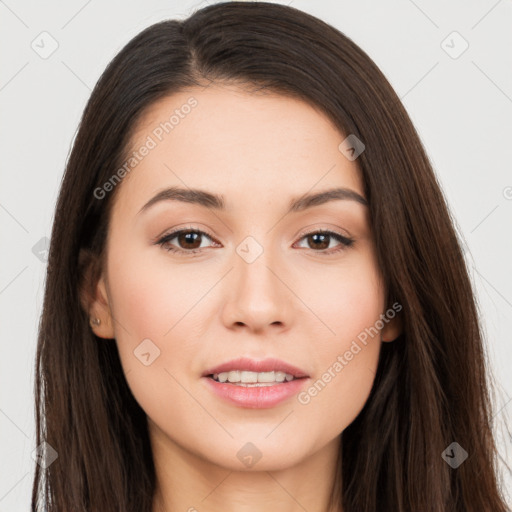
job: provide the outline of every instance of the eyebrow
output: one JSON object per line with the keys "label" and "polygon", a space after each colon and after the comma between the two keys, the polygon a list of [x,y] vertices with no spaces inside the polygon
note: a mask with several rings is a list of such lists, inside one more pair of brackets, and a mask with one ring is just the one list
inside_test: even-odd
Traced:
{"label": "eyebrow", "polygon": [[[177,201],[195,204],[221,211],[226,210],[226,205],[223,196],[198,189],[187,189],[176,187],[170,187],[159,192],[146,203],[137,214],[139,214],[148,209],[157,203],[164,201]],[[287,213],[298,212],[336,200],[351,200],[368,207],[368,202],[363,196],[351,189],[339,187],[316,193],[303,195],[290,201]]]}

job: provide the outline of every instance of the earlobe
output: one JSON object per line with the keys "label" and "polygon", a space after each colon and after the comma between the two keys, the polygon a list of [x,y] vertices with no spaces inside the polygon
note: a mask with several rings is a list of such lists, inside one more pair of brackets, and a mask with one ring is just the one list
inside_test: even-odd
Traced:
{"label": "earlobe", "polygon": [[97,283],[94,298],[90,306],[89,313],[91,329],[99,337],[107,339],[113,339],[115,336],[113,325],[106,284],[104,276],[102,275]]}
{"label": "earlobe", "polygon": [[384,342],[391,342],[395,340],[402,332],[402,318],[400,313],[397,313],[392,319],[388,319],[381,331],[381,340]]}
{"label": "earlobe", "polygon": [[95,334],[99,337],[107,339],[111,339],[115,338],[111,311],[109,304],[109,299],[105,277],[99,266],[97,258],[88,251],[82,250],[80,254],[80,297],[83,310],[88,314],[90,327]]}

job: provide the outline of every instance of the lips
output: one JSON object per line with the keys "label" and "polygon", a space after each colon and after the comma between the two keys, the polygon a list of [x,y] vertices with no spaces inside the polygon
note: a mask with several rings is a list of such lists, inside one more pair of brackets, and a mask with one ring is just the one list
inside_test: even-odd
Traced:
{"label": "lips", "polygon": [[309,377],[307,372],[293,365],[278,359],[272,358],[268,358],[260,361],[244,357],[231,360],[208,369],[201,375],[204,377],[208,377],[214,374],[238,370],[241,371],[249,371],[258,373],[263,372],[276,372],[280,371],[292,375],[297,379]]}

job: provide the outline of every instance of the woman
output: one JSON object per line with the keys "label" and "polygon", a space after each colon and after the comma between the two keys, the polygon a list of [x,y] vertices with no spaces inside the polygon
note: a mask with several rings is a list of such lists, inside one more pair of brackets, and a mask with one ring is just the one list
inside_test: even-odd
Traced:
{"label": "woman", "polygon": [[267,3],[229,2],[206,7],[185,20],[160,22],[137,35],[111,62],[92,93],[71,152],[56,209],[37,355],[36,405],[38,444],[46,449],[47,462],[36,467],[32,507],[42,498],[47,511],[267,510],[271,505],[287,511],[506,511],[498,483],[489,386],[473,292],[449,211],[416,131],[394,91],[371,59],[347,37],[323,22],[294,8]]}

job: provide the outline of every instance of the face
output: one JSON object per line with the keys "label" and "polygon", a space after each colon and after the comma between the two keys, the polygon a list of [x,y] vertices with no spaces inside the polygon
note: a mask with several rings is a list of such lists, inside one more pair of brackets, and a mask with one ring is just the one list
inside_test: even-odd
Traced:
{"label": "face", "polygon": [[[134,397],[147,414],[151,438],[167,448],[184,450],[216,465],[239,471],[246,455],[262,456],[255,466],[258,470],[273,470],[291,466],[336,443],[342,431],[353,421],[368,399],[376,370],[381,342],[397,336],[395,321],[381,322],[388,306],[375,254],[368,211],[357,161],[350,160],[337,148],[345,138],[322,113],[303,102],[282,96],[249,93],[235,87],[214,85],[205,89],[195,88],[168,97],[149,107],[134,133],[126,173],[116,192],[109,228],[106,265],[90,313],[103,321],[94,331],[103,338],[115,338],[126,378]],[[206,374],[216,366],[243,357],[258,363],[270,358],[281,361],[273,369],[294,375],[282,362],[301,370],[305,377],[264,386],[214,383]],[[239,370],[268,370],[244,375],[250,380],[283,379],[266,365],[253,367],[239,363]],[[344,189],[330,200],[302,201],[289,211],[293,201],[333,189]],[[182,193],[159,193],[172,188],[184,189]],[[209,195],[190,193],[197,189]]]}

